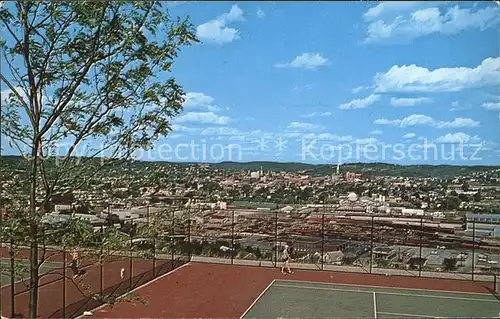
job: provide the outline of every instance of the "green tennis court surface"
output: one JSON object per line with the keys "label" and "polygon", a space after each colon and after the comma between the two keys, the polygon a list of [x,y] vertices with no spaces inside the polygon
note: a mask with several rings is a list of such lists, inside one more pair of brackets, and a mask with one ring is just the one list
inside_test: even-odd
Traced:
{"label": "green tennis court surface", "polygon": [[426,318],[447,317],[458,318],[465,317],[469,318],[474,317],[494,318],[500,316],[500,301],[491,295],[443,292],[428,290],[417,290],[354,286],[280,280],[276,280],[241,318],[418,318]]}
{"label": "green tennis court surface", "polygon": [[[29,278],[29,273],[30,265],[28,260],[16,260],[14,268],[16,273],[14,281],[18,281]],[[5,259],[1,258],[0,261],[0,286],[10,285],[10,259]],[[51,270],[63,267],[63,262],[49,262],[45,261],[41,266],[39,272],[41,274],[45,274]]]}

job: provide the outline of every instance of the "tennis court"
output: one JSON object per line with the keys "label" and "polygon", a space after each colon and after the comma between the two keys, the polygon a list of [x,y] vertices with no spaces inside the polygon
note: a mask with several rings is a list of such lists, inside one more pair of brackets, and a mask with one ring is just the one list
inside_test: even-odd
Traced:
{"label": "tennis court", "polygon": [[458,318],[465,317],[469,318],[474,317],[494,318],[500,316],[500,302],[493,295],[468,293],[447,292],[432,290],[415,290],[395,288],[386,288],[363,286],[357,286],[285,280],[274,280],[243,315],[242,318],[371,318],[426,318],[447,317]]}
{"label": "tennis court", "polygon": [[[21,280],[29,278],[30,262],[27,260],[15,260],[15,273],[16,271],[15,280],[16,282]],[[10,259],[0,259],[0,270],[1,268],[0,277],[0,287],[10,284]],[[41,265],[39,273],[44,274],[54,269],[57,269],[63,267],[63,262],[50,262],[46,261]]]}

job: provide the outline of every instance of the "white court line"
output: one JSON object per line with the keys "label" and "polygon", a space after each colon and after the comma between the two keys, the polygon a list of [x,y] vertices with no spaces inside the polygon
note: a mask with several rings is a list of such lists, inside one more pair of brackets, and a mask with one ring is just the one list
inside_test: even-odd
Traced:
{"label": "white court line", "polygon": [[[135,288],[132,290],[125,293],[117,298],[118,299],[119,299],[142,288],[147,286],[153,283],[154,282],[159,280],[163,278],[188,265],[191,262],[188,262],[184,264],[150,281],[140,286]],[[89,311],[93,313],[94,313],[109,305],[108,304],[104,304],[102,305],[97,307],[91,310]],[[88,318],[82,314],[82,315],[75,318],[76,319]]]}
{"label": "white court line", "polygon": [[273,280],[259,295],[246,310],[240,317],[240,319],[244,318],[244,317],[250,310],[259,300],[269,289],[275,282],[277,280]]}
{"label": "white court line", "polygon": [[[398,313],[384,312],[379,312],[379,314],[386,315],[392,315],[402,317],[412,317],[429,318],[438,318],[434,316],[421,315],[411,314]],[[438,317],[440,318],[446,318],[444,317]],[[455,318],[457,317],[452,317]]]}
{"label": "white court line", "polygon": [[[442,299],[463,300],[472,301],[493,302],[497,303],[499,301],[495,299],[484,299],[474,298],[458,297],[444,296],[416,294],[410,294],[390,292],[377,292],[377,293],[385,295],[410,296],[408,297],[421,297]],[[371,293],[374,291],[360,290],[338,289],[334,288],[318,287],[306,286],[288,285],[284,285],[276,284],[275,287],[294,288],[303,289],[324,290],[331,291],[350,292],[367,293]]]}
{"label": "white court line", "polygon": [[376,294],[377,293],[373,292],[373,296],[374,312],[374,318],[377,319],[377,309]]}
{"label": "white court line", "polygon": [[359,287],[369,288],[386,289],[395,290],[418,291],[443,293],[463,294],[468,295],[484,295],[489,296],[492,294],[488,292],[481,293],[475,292],[453,291],[432,289],[410,288],[397,287],[379,286],[359,284],[360,285],[347,284],[341,283],[325,282],[313,281],[301,280],[281,279],[276,280],[280,281],[296,283],[298,282],[303,283],[308,283],[316,285],[319,284],[336,286]]}

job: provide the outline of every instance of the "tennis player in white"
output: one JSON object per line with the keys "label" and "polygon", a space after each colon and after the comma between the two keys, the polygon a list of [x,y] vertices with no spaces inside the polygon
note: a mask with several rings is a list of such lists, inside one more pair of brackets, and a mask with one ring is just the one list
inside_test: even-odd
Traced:
{"label": "tennis player in white", "polygon": [[281,273],[283,274],[287,273],[292,274],[293,272],[291,271],[289,266],[290,258],[289,246],[287,245],[285,245],[281,257],[283,264],[281,268]]}

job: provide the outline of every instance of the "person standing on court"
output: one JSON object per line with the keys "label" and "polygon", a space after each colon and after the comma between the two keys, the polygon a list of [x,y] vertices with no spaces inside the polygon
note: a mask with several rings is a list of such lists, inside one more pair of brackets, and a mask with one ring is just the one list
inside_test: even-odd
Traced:
{"label": "person standing on court", "polygon": [[73,274],[73,278],[75,278],[79,276],[80,274],[78,262],[78,253],[75,249],[72,253],[71,267]]}
{"label": "person standing on court", "polygon": [[285,275],[285,271],[290,274],[294,273],[290,270],[289,264],[290,260],[290,249],[288,245],[285,245],[281,257],[283,264],[281,268],[281,273]]}

